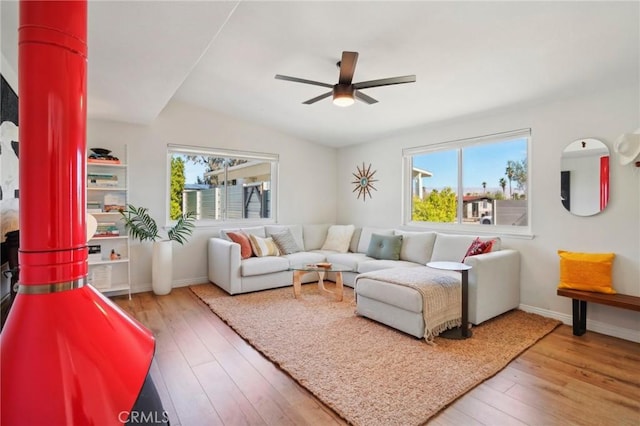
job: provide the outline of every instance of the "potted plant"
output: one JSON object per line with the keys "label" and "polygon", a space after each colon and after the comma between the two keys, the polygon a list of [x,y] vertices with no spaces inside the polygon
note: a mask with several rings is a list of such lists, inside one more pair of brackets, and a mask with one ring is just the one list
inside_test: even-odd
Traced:
{"label": "potted plant", "polygon": [[147,208],[134,206],[128,203],[126,210],[120,212],[129,235],[140,242],[153,241],[152,268],[152,288],[155,294],[162,295],[170,293],[172,286],[172,240],[183,245],[192,233],[195,226],[195,212],[185,213],[177,220],[176,224],[167,231],[167,238],[162,238],[155,220],[150,215]]}

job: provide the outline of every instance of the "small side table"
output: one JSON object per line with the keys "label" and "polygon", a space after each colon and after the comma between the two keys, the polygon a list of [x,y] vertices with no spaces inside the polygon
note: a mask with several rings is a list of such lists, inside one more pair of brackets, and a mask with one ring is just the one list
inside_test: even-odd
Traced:
{"label": "small side table", "polygon": [[438,261],[440,262],[429,262],[426,266],[436,269],[457,271],[461,272],[462,308],[462,323],[460,327],[447,330],[439,335],[441,337],[451,339],[465,339],[472,336],[472,332],[469,328],[468,317],[468,272],[472,267],[464,263],[456,262]]}

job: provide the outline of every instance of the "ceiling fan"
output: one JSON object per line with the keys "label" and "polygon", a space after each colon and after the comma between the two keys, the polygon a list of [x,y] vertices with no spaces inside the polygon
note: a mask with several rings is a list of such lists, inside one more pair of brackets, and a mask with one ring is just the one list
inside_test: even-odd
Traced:
{"label": "ceiling fan", "polygon": [[358,57],[358,52],[342,51],[342,60],[337,63],[340,70],[338,83],[334,85],[316,81],[276,74],[275,77],[277,79],[326,87],[333,90],[308,100],[302,103],[309,105],[333,95],[333,104],[344,107],[352,105],[357,99],[368,104],[373,104],[379,101],[359,91],[362,89],[398,84],[411,83],[416,81],[416,75],[411,75],[379,79],[356,83],[352,82]]}

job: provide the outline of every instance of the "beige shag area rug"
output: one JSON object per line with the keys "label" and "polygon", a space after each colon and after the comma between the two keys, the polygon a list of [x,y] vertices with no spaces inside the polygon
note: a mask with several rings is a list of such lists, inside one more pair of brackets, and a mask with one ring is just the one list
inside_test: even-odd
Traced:
{"label": "beige shag area rug", "polygon": [[513,359],[559,325],[559,321],[520,311],[512,311],[473,328],[473,337],[466,340],[449,340],[436,337],[435,346],[365,318],[356,316],[353,290],[345,287],[345,298],[341,303],[319,293],[315,284],[302,285],[302,298],[294,299],[291,287],[233,296],[210,284],[191,286],[193,292],[242,337],[350,423],[356,425],[421,425],[450,403],[503,368]]}

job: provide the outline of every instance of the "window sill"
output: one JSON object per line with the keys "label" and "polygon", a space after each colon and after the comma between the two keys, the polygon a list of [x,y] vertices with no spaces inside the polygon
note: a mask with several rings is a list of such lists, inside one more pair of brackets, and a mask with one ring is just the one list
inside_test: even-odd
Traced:
{"label": "window sill", "polygon": [[509,226],[462,224],[437,223],[427,222],[412,222],[405,223],[404,228],[409,231],[434,231],[481,236],[486,235],[495,235],[506,238],[529,239],[535,238],[529,227],[513,227]]}

